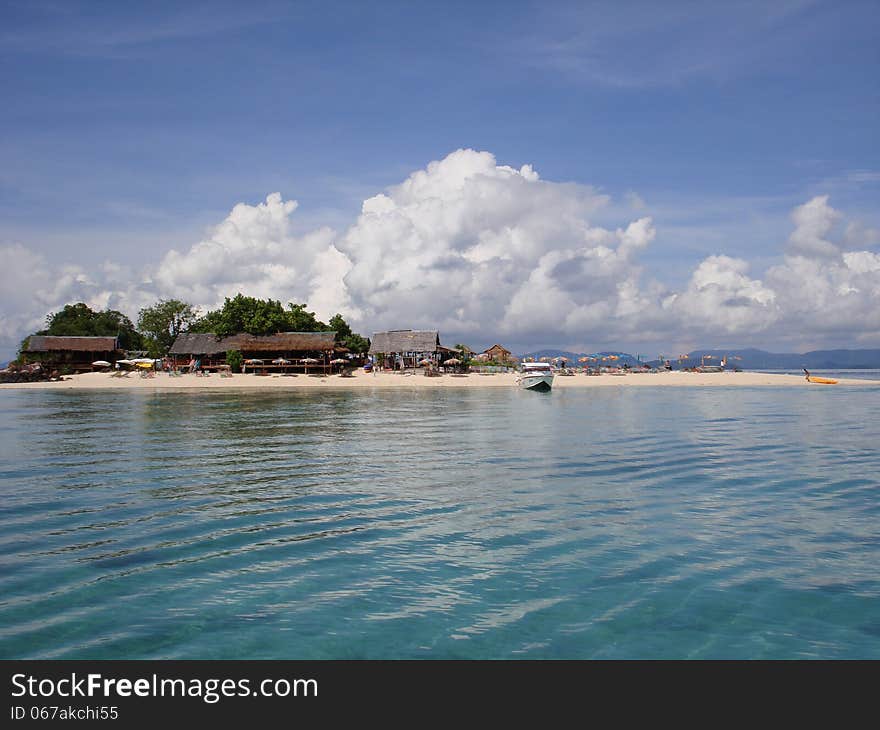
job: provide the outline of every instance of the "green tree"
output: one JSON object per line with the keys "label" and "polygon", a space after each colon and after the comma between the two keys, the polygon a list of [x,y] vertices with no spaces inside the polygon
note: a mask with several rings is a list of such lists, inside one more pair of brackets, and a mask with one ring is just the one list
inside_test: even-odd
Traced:
{"label": "green tree", "polygon": [[160,300],[157,304],[140,310],[138,320],[138,328],[146,337],[146,343],[151,355],[155,357],[165,355],[169,350],[178,336],[189,329],[198,318],[197,313],[193,305],[176,299]]}
{"label": "green tree", "polygon": [[37,333],[41,335],[60,336],[113,336],[118,338],[120,348],[125,349],[139,349],[143,347],[143,338],[128,317],[116,310],[107,310],[95,312],[84,303],[66,305],[61,311],[47,315],[47,328]]}
{"label": "green tree", "polygon": [[368,353],[370,346],[370,340],[353,331],[341,314],[337,314],[329,320],[328,329],[336,333],[335,340],[353,353]]}
{"label": "green tree", "polygon": [[197,322],[195,329],[204,332],[212,332],[220,338],[243,332],[255,335],[267,335],[288,330],[287,313],[278,300],[261,300],[251,297],[246,297],[240,293],[231,299],[227,297],[221,309],[210,312]]}
{"label": "green tree", "polygon": [[237,373],[241,372],[241,369],[243,361],[243,356],[241,352],[237,350],[230,350],[226,352],[226,364],[230,366],[231,371]]}
{"label": "green tree", "polygon": [[351,352],[364,353],[369,350],[370,341],[353,331],[341,314],[335,314],[328,325],[317,319],[314,312],[307,311],[307,304],[288,303],[286,310],[277,300],[262,300],[240,294],[231,299],[227,297],[220,309],[211,311],[192,323],[189,328],[190,332],[213,333],[220,338],[242,332],[258,335],[267,335],[282,332],[311,332],[334,331],[336,342],[348,348]]}
{"label": "green tree", "polygon": [[222,317],[222,310],[213,310],[198,318],[189,328],[188,332],[201,333],[215,333],[220,326],[220,321]]}
{"label": "green tree", "polygon": [[306,305],[289,303],[286,310],[279,301],[270,299],[264,300],[244,296],[240,293],[231,299],[227,297],[220,309],[209,312],[190,326],[190,331],[216,334],[219,338],[243,332],[255,335],[266,335],[289,331],[307,332],[328,331],[328,326],[317,319],[314,313],[306,311]]}
{"label": "green tree", "polygon": [[333,329],[317,319],[314,313],[306,310],[306,304],[299,304],[289,303],[287,312],[288,322],[288,327],[287,331],[300,332],[313,332],[328,331]]}
{"label": "green tree", "polygon": [[328,324],[329,330],[336,332],[336,342],[342,342],[353,335],[351,328],[344,319],[341,314],[338,313],[330,319]]}
{"label": "green tree", "polygon": [[365,338],[356,333],[354,333],[343,340],[342,343],[351,353],[360,354],[365,354],[369,351],[371,342],[369,338]]}
{"label": "green tree", "polygon": [[458,359],[460,359],[464,365],[468,365],[471,363],[473,356],[472,352],[469,347],[461,343],[456,343],[453,347],[453,349],[457,350],[459,354]]}

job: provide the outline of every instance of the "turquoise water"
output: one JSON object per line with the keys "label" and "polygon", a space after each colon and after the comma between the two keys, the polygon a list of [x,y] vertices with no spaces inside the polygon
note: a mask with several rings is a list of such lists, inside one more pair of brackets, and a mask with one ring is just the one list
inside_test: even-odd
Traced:
{"label": "turquoise water", "polygon": [[3,391],[0,405],[0,658],[880,658],[880,388],[865,386],[833,389],[719,388],[609,388],[530,393],[510,389],[296,393],[150,393]]}

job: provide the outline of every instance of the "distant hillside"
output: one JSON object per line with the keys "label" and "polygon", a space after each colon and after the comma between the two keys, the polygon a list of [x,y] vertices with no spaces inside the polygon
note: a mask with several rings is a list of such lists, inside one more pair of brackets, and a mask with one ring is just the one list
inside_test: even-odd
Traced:
{"label": "distant hillside", "polygon": [[[803,353],[773,353],[751,348],[738,350],[700,349],[688,353],[688,358],[680,363],[680,367],[692,367],[701,363],[702,356],[707,355],[712,356],[710,362],[716,364],[726,355],[729,366],[736,366],[746,370],[763,369],[867,369],[880,368],[880,349],[850,350],[822,350]],[[679,358],[669,358],[674,365],[678,366]]]}
{"label": "distant hillside", "polygon": [[[675,369],[696,367],[701,364],[703,356],[708,356],[706,363],[717,364],[726,356],[729,368],[737,367],[745,370],[776,369],[796,370],[802,368],[819,370],[826,369],[880,369],[880,349],[870,349],[850,350],[846,349],[813,351],[805,353],[773,353],[753,348],[739,349],[699,349],[691,351],[683,358],[677,354],[665,356]],[[645,359],[640,360],[632,354],[613,351],[606,351],[595,353],[579,353],[554,349],[545,349],[518,355],[521,359],[530,357],[539,360],[545,357],[550,359],[562,356],[568,358],[568,364],[580,364],[580,357],[600,358],[590,364],[621,366],[625,364],[636,366],[646,363]],[[662,365],[662,361],[654,359],[646,361],[653,366]]]}

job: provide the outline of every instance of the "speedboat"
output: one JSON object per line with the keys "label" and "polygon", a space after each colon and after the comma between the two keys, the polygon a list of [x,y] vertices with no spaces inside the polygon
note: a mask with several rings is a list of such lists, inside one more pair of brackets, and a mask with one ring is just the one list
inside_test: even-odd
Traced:
{"label": "speedboat", "polygon": [[552,386],[554,375],[550,365],[546,363],[522,363],[516,379],[517,384],[524,389],[536,391],[549,391]]}

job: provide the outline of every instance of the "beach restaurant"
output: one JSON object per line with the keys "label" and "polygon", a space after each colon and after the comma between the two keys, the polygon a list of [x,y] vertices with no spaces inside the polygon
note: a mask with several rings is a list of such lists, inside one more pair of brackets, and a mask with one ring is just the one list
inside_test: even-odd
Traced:
{"label": "beach restaurant", "polygon": [[328,372],[332,367],[331,362],[335,354],[347,352],[346,348],[337,345],[335,341],[336,332],[286,332],[272,335],[258,336],[243,333],[220,338],[214,334],[188,333],[179,335],[169,351],[176,369],[185,368],[205,370],[223,369],[226,365],[226,352],[237,351],[242,354],[246,371],[264,374],[272,371],[289,372]]}
{"label": "beach restaurant", "polygon": [[112,364],[124,354],[119,348],[117,338],[112,336],[49,336],[33,335],[28,338],[26,346],[22,351],[23,362],[39,362],[46,368],[63,368],[74,371],[87,372],[95,369],[93,362],[103,361]]}
{"label": "beach restaurant", "polygon": [[369,353],[373,358],[377,367],[392,370],[402,370],[419,367],[423,360],[429,360],[435,365],[441,365],[444,360],[459,356],[458,351],[440,345],[439,331],[399,330],[391,331],[373,333]]}

